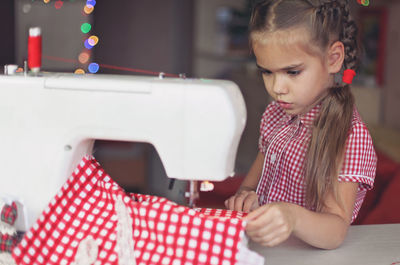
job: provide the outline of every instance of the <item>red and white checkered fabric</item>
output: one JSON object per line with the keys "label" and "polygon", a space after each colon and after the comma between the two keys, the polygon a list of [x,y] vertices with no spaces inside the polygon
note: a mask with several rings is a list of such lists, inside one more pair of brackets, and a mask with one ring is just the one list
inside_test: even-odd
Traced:
{"label": "red and white checkered fabric", "polygon": [[[293,203],[305,207],[305,190],[304,167],[305,156],[311,136],[312,125],[315,119],[319,114],[321,104],[317,105],[306,114],[299,116],[289,116],[276,102],[272,102],[267,108],[262,117],[260,128],[259,150],[265,155],[265,160],[263,168],[263,172],[257,188],[257,193],[259,197],[259,203],[263,204],[280,201]],[[346,146],[345,156],[341,171],[338,177],[339,181],[355,182],[359,184],[357,195],[352,217],[352,221],[354,221],[362,204],[367,190],[373,187],[375,175],[377,159],[370,135],[358,112],[355,107],[353,114],[351,133],[349,135]]]}
{"label": "red and white checkered fabric", "polygon": [[0,202],[0,213],[1,219],[0,221],[6,223],[10,225],[14,225],[14,223],[17,217],[17,206],[15,202],[14,201],[10,204],[7,204],[1,201]]}
{"label": "red and white checkered fabric", "polygon": [[[224,264],[234,264],[249,251],[243,243],[245,223],[239,218],[239,214],[229,211],[221,212],[219,217],[209,216],[189,208],[178,205],[164,198],[137,194],[127,194],[107,175],[93,157],[86,157],[81,162],[73,174],[64,185],[20,243],[13,251],[13,257],[17,264],[86,264],[78,260],[77,256],[87,255],[87,264]],[[259,256],[255,255],[258,264],[262,264]]]}
{"label": "red and white checkered fabric", "polygon": [[[0,253],[5,252],[11,253],[13,249],[14,249],[18,242],[18,237],[16,228],[14,226],[17,216],[17,205],[13,200],[8,203],[1,198],[0,199],[0,217],[1,215],[0,222]],[[4,263],[0,257],[0,265]]]}
{"label": "red and white checkered fabric", "polygon": [[195,210],[202,213],[207,216],[213,217],[217,217],[236,218],[242,218],[246,216],[248,214],[244,212],[243,212],[222,209],[202,208],[195,208]]}

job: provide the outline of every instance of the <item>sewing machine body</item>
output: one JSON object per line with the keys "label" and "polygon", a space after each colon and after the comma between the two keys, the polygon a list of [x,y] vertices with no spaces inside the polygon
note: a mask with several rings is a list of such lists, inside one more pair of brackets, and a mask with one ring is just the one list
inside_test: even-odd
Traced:
{"label": "sewing machine body", "polygon": [[208,180],[221,181],[233,174],[234,164],[238,145],[246,120],[246,112],[243,98],[237,86],[233,83],[228,81],[168,78],[162,79],[155,77],[104,75],[79,75],[54,73],[40,76],[0,76],[0,161],[1,175],[0,196],[13,196],[26,207],[25,227],[33,223],[49,201],[70,175],[83,156],[92,153],[94,140],[113,140],[131,142],[147,142],[154,145],[162,161],[168,177],[189,180]]}

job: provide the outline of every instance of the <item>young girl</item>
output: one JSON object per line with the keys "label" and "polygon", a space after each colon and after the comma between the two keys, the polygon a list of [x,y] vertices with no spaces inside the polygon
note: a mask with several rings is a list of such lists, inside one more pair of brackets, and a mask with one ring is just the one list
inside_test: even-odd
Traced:
{"label": "young girl", "polygon": [[[336,248],[343,242],[349,226],[356,217],[367,190],[372,188],[374,180],[377,161],[371,138],[354,105],[354,100],[349,86],[358,62],[357,29],[349,14],[349,7],[347,1],[331,0],[278,0],[260,2],[254,8],[250,23],[250,35],[251,45],[264,81],[266,89],[274,101],[266,109],[262,117],[260,129],[259,152],[249,172],[237,193],[225,202],[227,209],[248,212],[246,232],[252,240],[266,246],[274,246],[284,241],[292,234],[311,245],[319,248],[330,249]],[[343,70],[343,84],[335,84],[335,75]]]}

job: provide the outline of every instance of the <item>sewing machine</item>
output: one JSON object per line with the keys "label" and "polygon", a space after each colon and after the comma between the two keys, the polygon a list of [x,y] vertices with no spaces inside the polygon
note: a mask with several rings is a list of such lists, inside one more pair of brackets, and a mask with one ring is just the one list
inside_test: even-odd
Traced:
{"label": "sewing machine", "polygon": [[239,89],[234,83],[227,81],[178,78],[108,75],[80,75],[56,73],[46,73],[36,76],[21,74],[0,76],[0,197],[16,198],[23,206],[24,223],[18,228],[23,231],[30,227],[61,186],[71,174],[82,157],[91,153],[95,140],[113,140],[129,142],[145,142],[153,144],[159,154],[169,178],[195,181],[204,180],[221,181],[233,174],[235,158],[238,145],[246,120],[246,111],[244,101]]}

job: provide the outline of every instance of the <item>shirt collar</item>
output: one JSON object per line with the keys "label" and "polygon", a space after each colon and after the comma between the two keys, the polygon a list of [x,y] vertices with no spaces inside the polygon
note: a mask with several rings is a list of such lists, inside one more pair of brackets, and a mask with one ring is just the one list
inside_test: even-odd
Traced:
{"label": "shirt collar", "polygon": [[299,115],[301,123],[302,123],[307,127],[311,127],[318,116],[319,116],[321,107],[321,102],[320,102],[317,104],[310,110],[306,113],[301,115]]}
{"label": "shirt collar", "polygon": [[311,127],[318,116],[320,112],[322,102],[317,103],[312,109],[310,109],[307,113],[298,115],[293,115],[285,114],[283,118],[284,123],[291,123],[297,120],[298,117],[300,122],[300,123],[304,124],[307,127]]}

